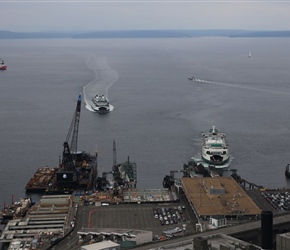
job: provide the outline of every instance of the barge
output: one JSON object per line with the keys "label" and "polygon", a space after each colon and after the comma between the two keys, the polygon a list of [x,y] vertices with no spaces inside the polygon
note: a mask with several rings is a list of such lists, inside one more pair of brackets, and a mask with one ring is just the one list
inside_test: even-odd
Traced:
{"label": "barge", "polygon": [[51,168],[47,167],[45,168],[38,168],[34,175],[28,182],[25,187],[27,193],[28,192],[45,192],[46,188],[47,190],[48,185],[53,177],[56,171],[56,168]]}
{"label": "barge", "polygon": [[30,179],[26,185],[26,191],[40,192],[44,192],[47,194],[71,194],[75,190],[80,190],[89,191],[94,189],[94,182],[97,175],[97,152],[93,155],[77,149],[78,133],[81,108],[81,93],[78,97],[77,103],[72,122],[70,126],[68,134],[64,143],[63,144],[63,149],[62,158],[60,159],[58,168],[41,168],[37,170],[34,176]]}
{"label": "barge", "polygon": [[72,194],[74,190],[90,191],[94,189],[94,181],[97,174],[97,155],[91,155],[83,151],[79,151],[77,154],[75,164],[75,170],[68,170],[62,165],[57,169],[54,175],[51,180],[48,184],[45,191],[46,194]]}

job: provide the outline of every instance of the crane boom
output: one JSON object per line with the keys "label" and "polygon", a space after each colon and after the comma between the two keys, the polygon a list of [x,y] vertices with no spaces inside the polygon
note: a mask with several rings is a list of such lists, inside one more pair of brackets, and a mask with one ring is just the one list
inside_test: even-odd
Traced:
{"label": "crane boom", "polygon": [[116,144],[114,139],[113,144],[113,170],[114,168],[117,164],[116,149]]}
{"label": "crane boom", "polygon": [[[64,169],[76,170],[75,169],[75,163],[77,155],[77,151],[78,133],[80,117],[81,107],[81,94],[79,94],[76,109],[70,127],[66,140],[63,145],[64,146],[62,164]],[[69,147],[69,142],[70,138],[71,140],[70,146]]]}

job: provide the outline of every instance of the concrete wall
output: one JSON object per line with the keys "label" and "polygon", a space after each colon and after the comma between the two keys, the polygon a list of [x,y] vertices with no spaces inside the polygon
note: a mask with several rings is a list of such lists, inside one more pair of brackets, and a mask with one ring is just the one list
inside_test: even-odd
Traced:
{"label": "concrete wall", "polygon": [[153,232],[151,231],[145,231],[147,232],[143,232],[136,235],[136,243],[137,245],[144,244],[144,243],[151,242],[153,239]]}
{"label": "concrete wall", "polygon": [[286,233],[284,234],[277,234],[276,237],[276,250],[289,250],[290,248],[290,233]]}

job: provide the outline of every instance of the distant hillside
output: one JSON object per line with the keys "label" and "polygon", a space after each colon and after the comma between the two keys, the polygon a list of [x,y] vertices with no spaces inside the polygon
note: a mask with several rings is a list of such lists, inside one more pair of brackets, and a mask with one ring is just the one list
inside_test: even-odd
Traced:
{"label": "distant hillside", "polygon": [[290,37],[290,31],[247,31],[247,32],[239,34],[233,35],[230,37]]}
{"label": "distant hillside", "polygon": [[16,32],[6,31],[0,30],[0,39],[34,39],[61,38],[72,38],[73,36],[79,34],[77,33],[72,33],[58,32],[52,33],[54,32]]}
{"label": "distant hillside", "polygon": [[213,37],[217,36],[228,37],[232,35],[238,35],[243,33],[245,31],[233,30],[129,30],[125,31],[98,31],[89,33],[79,34],[73,37],[76,38],[168,38],[191,37],[202,37],[209,36]]}
{"label": "distant hillside", "polygon": [[31,39],[64,38],[76,38],[80,39],[89,38],[164,38],[195,37],[260,37],[290,37],[290,31],[258,31],[236,30],[137,30],[115,31],[106,31],[84,32],[16,32],[6,31],[0,30],[0,39]]}

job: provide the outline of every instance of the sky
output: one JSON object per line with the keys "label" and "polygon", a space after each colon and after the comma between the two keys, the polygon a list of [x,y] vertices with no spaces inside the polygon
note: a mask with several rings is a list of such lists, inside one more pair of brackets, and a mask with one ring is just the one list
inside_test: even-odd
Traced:
{"label": "sky", "polygon": [[204,0],[197,1],[191,0],[177,0],[173,1],[159,0],[81,0],[77,1],[59,0],[0,0],[0,30],[4,30],[18,32],[57,31],[92,31],[115,30],[165,30],[182,29],[186,30],[215,29],[233,29],[256,30],[290,30],[290,0],[281,1],[255,0],[244,1],[232,0],[225,1],[215,0],[210,1]]}

